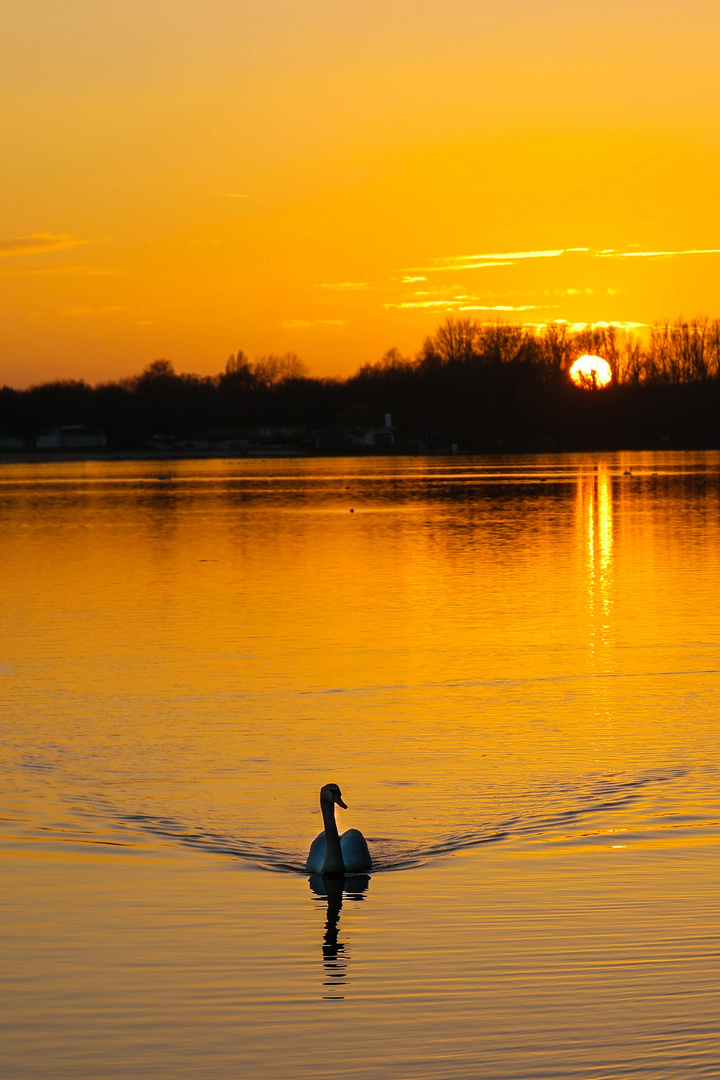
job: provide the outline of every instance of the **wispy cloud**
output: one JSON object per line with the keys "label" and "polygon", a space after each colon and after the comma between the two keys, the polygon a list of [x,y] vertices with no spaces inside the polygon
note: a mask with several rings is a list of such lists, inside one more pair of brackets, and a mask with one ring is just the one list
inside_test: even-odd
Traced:
{"label": "wispy cloud", "polygon": [[618,328],[628,330],[635,329],[645,328],[648,324],[643,322],[623,321],[608,322],[604,321],[589,324],[593,327],[606,328],[613,326]]}
{"label": "wispy cloud", "polygon": [[554,249],[550,250],[541,250],[498,253],[488,253],[449,257],[437,259],[436,263],[450,262],[454,263],[477,262],[495,262],[499,261],[544,258],[554,258],[564,254],[567,249]]}
{"label": "wispy cloud", "polygon": [[367,282],[361,282],[345,281],[347,282],[329,283],[319,283],[314,287],[325,289],[342,290],[346,291],[359,290],[366,290],[373,287]]}
{"label": "wispy cloud", "polygon": [[247,199],[252,197],[248,194],[237,193],[229,192],[218,192],[217,194],[221,196],[226,197],[242,199]]}
{"label": "wispy cloud", "polygon": [[514,312],[521,312],[525,311],[538,310],[538,305],[468,305],[457,308],[461,311],[483,311]]}
{"label": "wispy cloud", "polygon": [[414,301],[390,302],[383,305],[386,309],[448,309],[454,306],[454,302],[439,299],[427,301]]}
{"label": "wispy cloud", "polygon": [[686,255],[697,255],[720,254],[720,249],[693,249],[662,251],[618,251],[610,249],[592,253],[600,257],[607,258],[663,258]]}
{"label": "wispy cloud", "polygon": [[689,249],[658,251],[647,251],[633,250],[637,245],[629,245],[627,249],[594,249],[587,247],[572,247],[560,249],[536,250],[440,257],[433,259],[430,265],[410,268],[404,272],[406,276],[402,280],[407,283],[417,279],[411,275],[418,273],[460,272],[516,265],[521,260],[558,259],[564,256],[585,256],[589,258],[617,259],[638,258],[667,258],[679,256],[720,254],[720,249]]}
{"label": "wispy cloud", "polygon": [[[648,323],[618,320],[616,321],[574,322],[564,319],[553,319],[552,323],[566,325],[572,332],[578,332],[589,328],[593,329],[598,328],[608,328],[613,327],[617,329],[626,330],[642,329],[648,326]],[[532,324],[543,330],[549,323]]]}
{"label": "wispy cloud", "polygon": [[[631,270],[627,260],[687,258],[709,258],[720,254],[720,248],[701,249],[641,250],[637,244],[628,244],[618,248],[599,248],[582,245],[561,248],[474,252],[430,258],[425,266],[397,267],[388,279],[373,283],[353,280],[317,283],[314,288],[336,292],[335,302],[345,293],[349,303],[354,292],[373,290],[384,309],[416,314],[494,319],[505,318],[529,327],[547,325],[547,321],[563,321],[574,328],[576,319],[584,314],[606,314],[617,306],[610,298],[623,295],[625,308],[632,295],[632,288],[624,280],[621,288],[614,280],[621,265],[606,260],[626,260],[623,278]],[[631,331],[644,329],[645,323],[625,320],[589,323],[586,318],[576,326],[613,326]],[[331,321],[290,320],[282,325],[290,328],[333,325]],[[502,270],[493,276],[494,269],[516,267],[515,273]],[[342,312],[339,302],[335,310]]]}
{"label": "wispy cloud", "polygon": [[545,258],[556,258],[564,254],[566,250],[576,251],[585,249],[553,249],[551,250],[542,250],[496,253],[488,253],[443,257],[435,258],[429,266],[409,268],[405,273],[410,274],[416,272],[434,272],[472,270],[512,265],[521,260]]}
{"label": "wispy cloud", "polygon": [[470,298],[466,297],[451,299],[438,298],[433,300],[417,301],[404,301],[384,304],[385,309],[421,309],[443,311],[458,311],[513,312],[537,310],[537,305],[491,305],[467,303]]}
{"label": "wispy cloud", "polygon": [[[437,260],[436,264],[421,267],[413,268],[412,269],[429,273],[449,271],[462,271],[515,265],[514,261],[510,260],[503,260],[479,262],[465,261],[461,258],[455,261]],[[418,279],[409,277],[403,280],[413,281]]]}
{"label": "wispy cloud", "polygon": [[7,256],[46,253],[62,250],[89,243],[90,242],[65,234],[36,233],[28,236],[11,238],[0,241],[0,255]]}
{"label": "wispy cloud", "polygon": [[509,260],[500,260],[496,261],[475,263],[477,262],[466,262],[450,263],[443,265],[425,268],[429,271],[456,271],[473,270],[498,267],[503,266],[513,266],[516,262]]}

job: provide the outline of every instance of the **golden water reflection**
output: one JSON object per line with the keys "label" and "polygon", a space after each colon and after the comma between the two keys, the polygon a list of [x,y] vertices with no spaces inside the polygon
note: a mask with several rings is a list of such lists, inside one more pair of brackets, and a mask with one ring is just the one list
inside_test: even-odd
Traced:
{"label": "golden water reflection", "polygon": [[585,592],[588,616],[588,642],[594,672],[608,673],[611,668],[610,648],[613,643],[614,572],[613,557],[613,479],[606,462],[599,462],[594,472],[582,472],[578,475],[576,498],[576,522],[581,541],[579,548],[583,556],[585,572]]}
{"label": "golden water reflection", "polygon": [[[707,597],[720,589],[717,455],[634,455],[634,462],[589,457],[474,461],[411,460],[177,462],[171,485],[160,486],[152,463],[62,463],[37,469],[11,467],[0,473],[0,500],[5,514],[0,553],[7,574],[1,603],[9,630],[3,641],[4,695],[15,728],[9,755],[23,777],[50,778],[65,798],[112,821],[214,852],[223,851],[265,865],[299,868],[317,826],[316,792],[323,782],[340,779],[353,796],[344,825],[365,831],[380,869],[414,865],[437,852],[556,827],[564,836],[577,810],[588,820],[609,798],[609,776],[645,792],[645,773],[671,775],[715,738],[717,620]],[[266,792],[282,789],[284,799],[267,801]]]}
{"label": "golden water reflection", "polygon": [[[667,1065],[652,1075],[674,1080],[690,1062],[676,1033],[696,1042],[695,1071],[717,1026],[718,820],[717,746],[720,561],[720,455],[635,456],[636,460],[569,458],[477,461],[184,462],[161,490],[148,462],[0,469],[2,674],[1,772],[10,807],[2,823],[8,891],[3,909],[0,1032],[7,1075],[26,1080],[99,1080],[98,1061],[104,1080],[133,1076],[298,1078],[385,1077],[466,1080],[645,1072],[659,1045]],[[302,878],[309,841],[318,831],[317,789],[339,781],[349,803],[340,821],[366,834],[376,869],[372,885]]]}

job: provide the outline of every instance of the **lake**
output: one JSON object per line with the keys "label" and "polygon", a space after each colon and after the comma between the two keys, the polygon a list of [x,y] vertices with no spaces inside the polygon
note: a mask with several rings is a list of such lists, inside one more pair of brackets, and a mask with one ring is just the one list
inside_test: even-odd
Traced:
{"label": "lake", "polygon": [[[720,808],[718,752],[720,701],[720,452],[474,457],[0,463],[2,594],[1,706],[0,1075],[5,1080],[118,1080],[130,1077],[393,1080],[495,1078],[716,1077],[720,1071]],[[340,828],[361,828],[373,856],[373,874],[338,881],[304,874],[308,845],[322,827],[317,793],[325,782],[339,783],[348,809],[337,811]]]}

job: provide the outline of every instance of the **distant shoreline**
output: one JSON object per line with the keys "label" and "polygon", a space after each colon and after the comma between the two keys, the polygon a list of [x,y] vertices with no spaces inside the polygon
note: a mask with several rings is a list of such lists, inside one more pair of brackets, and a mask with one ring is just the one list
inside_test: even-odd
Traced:
{"label": "distant shoreline", "polygon": [[64,450],[56,451],[28,451],[15,453],[8,451],[0,455],[0,464],[9,464],[95,461],[99,462],[124,461],[239,460],[325,459],[347,457],[362,459],[412,457],[466,457],[507,456],[510,452],[500,452],[493,454],[445,450],[433,450],[420,452],[400,451],[394,453],[382,452],[324,452],[296,450],[254,449],[244,452],[235,452],[231,450],[179,450],[175,451],[153,450],[109,450],[85,452]]}
{"label": "distant shoreline", "polygon": [[64,463],[73,462],[156,461],[167,462],[189,460],[275,460],[353,458],[357,459],[446,457],[451,458],[499,458],[529,456],[558,456],[568,454],[600,454],[686,452],[711,452],[720,450],[720,444],[700,446],[641,446],[522,449],[499,449],[485,452],[444,449],[413,451],[335,452],[270,448],[257,448],[241,452],[226,450],[121,450],[81,451],[75,450],[6,452],[0,455],[0,465]]}
{"label": "distant shoreline", "polygon": [[[83,451],[75,450],[3,452],[0,456],[0,464],[40,463],[78,461],[118,461],[129,460],[166,461],[214,459],[281,458],[298,458],[336,456],[289,449],[281,452],[276,450],[243,452],[204,450],[105,450]],[[382,456],[380,455],[348,455],[352,456]]]}

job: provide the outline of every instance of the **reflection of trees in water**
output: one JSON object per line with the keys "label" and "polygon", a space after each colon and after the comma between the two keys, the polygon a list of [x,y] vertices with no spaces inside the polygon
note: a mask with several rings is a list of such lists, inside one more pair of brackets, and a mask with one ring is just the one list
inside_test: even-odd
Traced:
{"label": "reflection of trees in water", "polygon": [[322,947],[323,964],[327,991],[323,996],[330,999],[342,999],[344,995],[340,991],[344,990],[350,956],[345,952],[345,944],[339,940],[339,930],[340,916],[344,899],[355,901],[363,900],[369,885],[369,875],[351,875],[344,877],[334,877],[319,875],[310,875],[309,882],[311,891],[319,898],[327,901],[327,915]]}

